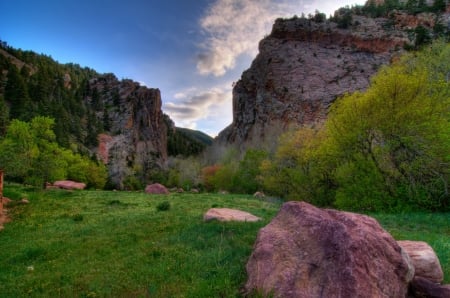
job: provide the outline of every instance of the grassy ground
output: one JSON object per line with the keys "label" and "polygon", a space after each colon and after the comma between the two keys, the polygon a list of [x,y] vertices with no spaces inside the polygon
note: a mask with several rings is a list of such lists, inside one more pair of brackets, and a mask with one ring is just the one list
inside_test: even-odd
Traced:
{"label": "grassy ground", "polygon": [[[269,222],[279,209],[280,203],[256,200],[249,196],[204,194],[175,194],[168,196],[154,196],[136,192],[76,191],[72,192],[62,191],[32,192],[15,185],[6,184],[5,195],[15,199],[28,197],[31,204],[14,206],[11,211],[12,220],[0,234],[0,297],[234,297],[239,296],[239,290],[245,281],[245,264],[250,253],[258,230]],[[373,214],[396,239],[424,240],[428,242],[436,251],[445,270],[446,282],[450,283],[450,214],[413,214],[397,215]],[[264,219],[258,223],[235,223],[203,222],[202,216],[210,207],[230,207],[248,211]],[[170,209],[165,211],[162,202],[170,202]]]}

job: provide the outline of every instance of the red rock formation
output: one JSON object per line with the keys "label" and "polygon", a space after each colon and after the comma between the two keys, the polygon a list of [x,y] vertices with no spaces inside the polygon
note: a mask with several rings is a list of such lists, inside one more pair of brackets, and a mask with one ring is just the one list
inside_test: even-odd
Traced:
{"label": "red rock formation", "polygon": [[219,134],[215,145],[234,145],[245,149],[249,147],[272,147],[280,134],[290,127],[319,125],[326,117],[330,104],[337,98],[346,93],[365,90],[369,84],[371,76],[375,74],[380,66],[387,64],[394,58],[404,51],[404,45],[414,42],[407,30],[419,25],[430,26],[435,25],[428,13],[410,16],[397,12],[392,18],[375,18],[353,15],[353,21],[348,29],[340,29],[337,24],[330,21],[318,22],[305,18],[279,19],[275,22],[271,34],[262,40],[259,45],[259,53],[248,70],[243,73],[241,78],[235,85],[233,91],[233,123]]}
{"label": "red rock formation", "polygon": [[[107,117],[109,121],[109,133],[98,135],[97,157],[107,165],[111,183],[118,189],[124,189],[124,180],[131,175],[143,180],[149,180],[146,176],[151,170],[163,167],[167,157],[167,127],[161,107],[162,103],[159,89],[148,88],[130,80],[119,81],[113,74],[108,74],[94,79],[89,82],[89,88],[100,94],[104,106],[110,106]],[[106,118],[103,111],[99,118]]]}

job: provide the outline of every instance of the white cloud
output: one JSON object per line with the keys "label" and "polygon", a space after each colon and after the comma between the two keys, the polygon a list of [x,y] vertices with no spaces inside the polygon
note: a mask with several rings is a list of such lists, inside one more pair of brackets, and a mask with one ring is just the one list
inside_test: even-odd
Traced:
{"label": "white cloud", "polygon": [[205,121],[210,123],[217,122],[217,125],[211,125],[215,127],[209,127],[210,133],[214,135],[224,127],[222,122],[219,118],[226,115],[226,119],[228,120],[231,113],[231,87],[217,87],[206,90],[198,90],[195,88],[190,88],[174,94],[174,98],[179,100],[176,102],[169,102],[164,104],[163,109],[175,122],[177,126],[185,127],[193,129],[197,128],[200,121]]}
{"label": "white cloud", "polygon": [[258,42],[268,33],[275,19],[281,16],[293,15],[292,11],[295,6],[291,0],[280,0],[276,1],[266,0],[217,0],[214,4],[209,7],[204,17],[200,20],[200,24],[207,37],[204,43],[201,45],[204,51],[198,55],[198,59],[197,68],[200,74],[207,75],[222,76],[229,70],[234,68],[238,57],[243,54],[247,54],[252,56],[256,56]]}

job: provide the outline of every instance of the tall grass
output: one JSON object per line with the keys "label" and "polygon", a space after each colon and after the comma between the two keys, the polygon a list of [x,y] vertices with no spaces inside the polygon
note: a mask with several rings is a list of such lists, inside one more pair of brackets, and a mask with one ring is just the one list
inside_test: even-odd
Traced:
{"label": "tall grass", "polygon": [[[279,209],[281,202],[258,200],[249,196],[205,194],[174,194],[167,196],[148,195],[140,192],[76,191],[71,192],[57,190],[37,192],[7,183],[5,187],[5,195],[17,200],[24,197],[29,198],[31,204],[14,206],[10,211],[13,219],[0,234],[0,297],[238,297],[246,278],[245,265],[259,229],[270,221]],[[450,214],[371,214],[397,239],[424,240],[436,250],[446,275],[446,282],[450,283]],[[235,223],[203,222],[203,215],[210,207],[227,207],[245,210],[263,218],[260,223]]]}

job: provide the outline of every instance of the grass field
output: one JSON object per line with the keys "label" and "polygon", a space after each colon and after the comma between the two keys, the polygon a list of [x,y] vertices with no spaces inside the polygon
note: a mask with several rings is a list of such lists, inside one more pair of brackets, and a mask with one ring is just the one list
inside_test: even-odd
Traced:
{"label": "grass field", "polygon": [[[14,206],[10,213],[13,219],[0,234],[0,297],[239,297],[240,289],[246,280],[245,265],[259,229],[270,221],[279,209],[281,203],[276,201],[260,201],[249,196],[209,194],[174,194],[167,196],[148,195],[140,192],[76,191],[71,192],[57,190],[37,192],[7,183],[3,194],[14,199],[29,198],[31,204]],[[437,252],[446,275],[446,282],[450,284],[450,214],[424,214],[372,214],[397,239],[423,240],[428,242]],[[245,210],[263,218],[260,223],[237,223],[203,222],[203,215],[210,207],[227,207]]]}

